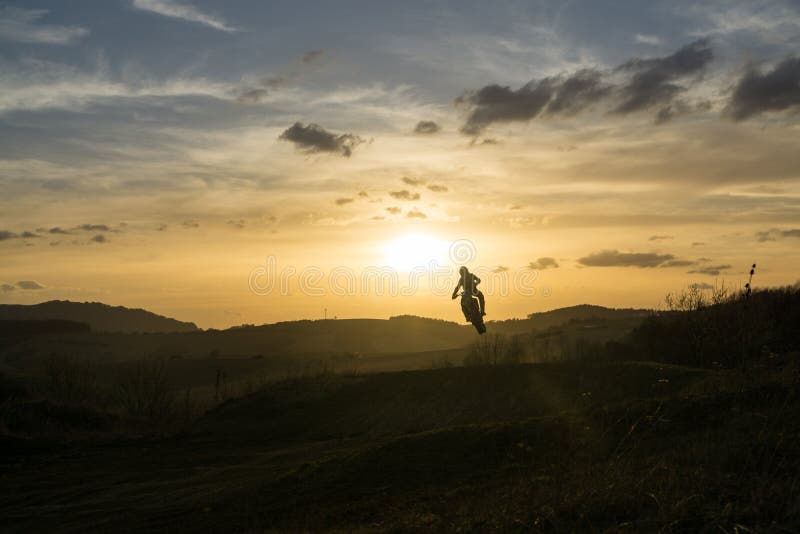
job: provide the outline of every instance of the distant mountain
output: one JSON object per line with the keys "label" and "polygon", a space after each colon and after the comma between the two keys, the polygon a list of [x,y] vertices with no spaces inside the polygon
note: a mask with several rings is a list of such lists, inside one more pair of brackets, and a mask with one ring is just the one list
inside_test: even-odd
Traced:
{"label": "distant mountain", "polygon": [[651,313],[652,310],[627,308],[615,309],[596,305],[582,304],[548,311],[529,314],[526,319],[512,319],[493,322],[489,323],[489,329],[498,332],[506,334],[525,333],[533,330],[540,331],[572,323],[589,323],[593,322],[604,323],[611,322],[636,324]]}
{"label": "distant mountain", "polygon": [[100,332],[148,333],[183,332],[197,331],[198,327],[193,323],[180,321],[158,315],[142,309],[132,309],[119,306],[111,306],[97,302],[49,301],[33,305],[0,305],[0,320],[67,320],[88,324],[93,331]]}

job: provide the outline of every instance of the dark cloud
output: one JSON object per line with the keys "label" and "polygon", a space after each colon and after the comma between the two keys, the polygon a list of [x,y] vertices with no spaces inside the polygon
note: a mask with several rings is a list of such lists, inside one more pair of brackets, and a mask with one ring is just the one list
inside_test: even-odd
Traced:
{"label": "dark cloud", "polygon": [[736,84],[725,111],[730,118],[736,121],[741,121],[764,112],[785,110],[800,105],[800,57],[790,57],[777,64],[771,71],[761,72],[753,67],[749,68]]}
{"label": "dark cloud", "polygon": [[229,220],[225,223],[233,227],[239,229],[245,228],[246,224],[245,220],[241,219],[237,220]]}
{"label": "dark cloud", "polygon": [[456,104],[467,106],[470,110],[465,123],[461,129],[462,133],[469,135],[477,135],[492,123],[499,122],[528,121],[537,116],[544,108],[550,100],[554,92],[552,78],[546,78],[540,81],[532,81],[517,90],[513,90],[509,87],[495,84],[488,85],[475,92],[462,95],[456,99]]}
{"label": "dark cloud", "polygon": [[709,266],[705,266],[695,270],[688,271],[689,274],[703,274],[707,275],[716,276],[720,275],[723,270],[730,269],[732,265],[725,264],[723,265]]}
{"label": "dark cloud", "polygon": [[696,265],[696,262],[689,260],[683,260],[677,259],[675,260],[671,260],[663,263],[659,267],[669,268],[670,267],[684,267]]}
{"label": "dark cloud", "polygon": [[59,227],[53,227],[48,230],[48,233],[52,234],[63,235],[69,234],[70,232]]}
{"label": "dark cloud", "polygon": [[689,286],[691,289],[704,290],[711,290],[715,288],[712,284],[704,283],[694,283]]}
{"label": "dark cloud", "polygon": [[781,230],[776,228],[773,228],[766,231],[756,232],[756,239],[760,242],[773,241],[784,238],[800,238],[800,229]]}
{"label": "dark cloud", "polygon": [[513,205],[509,206],[508,210],[510,211],[514,211],[521,210],[523,206],[516,204]]}
{"label": "dark cloud", "polygon": [[674,255],[670,254],[644,253],[625,253],[614,250],[603,250],[578,259],[577,262],[581,265],[585,266],[608,267],[625,267],[629,266],[643,268],[661,267],[664,263],[675,259]]}
{"label": "dark cloud", "polygon": [[108,241],[105,235],[101,234],[98,234],[94,236],[89,240],[95,243],[99,243],[101,244],[103,243],[107,243]]}
{"label": "dark cloud", "polygon": [[237,95],[236,100],[237,102],[247,104],[253,104],[258,103],[268,96],[270,90],[263,88],[248,88],[250,89],[245,89]]}
{"label": "dark cloud", "polygon": [[613,110],[617,113],[625,114],[671,104],[676,96],[686,90],[686,87],[675,82],[685,78],[702,74],[714,56],[707,39],[699,39],[683,47],[671,55],[662,58],[640,59],[633,59],[619,66],[616,70],[632,74],[630,80],[619,89],[621,103]]}
{"label": "dark cloud", "polygon": [[449,188],[443,185],[433,184],[431,184],[426,187],[431,191],[434,192],[448,192]]}
{"label": "dark cloud", "polygon": [[572,115],[597,102],[611,94],[612,86],[603,82],[601,73],[593,69],[583,69],[561,81],[557,88],[555,95],[548,105],[546,111],[550,115]]}
{"label": "dark cloud", "polygon": [[[657,122],[664,122],[677,115],[688,113],[695,109],[706,109],[706,104],[693,105],[676,98],[687,89],[686,83],[703,74],[713,55],[708,39],[700,39],[685,46],[669,56],[645,59],[635,58],[607,72],[594,69],[583,69],[572,74],[533,80],[516,90],[496,84],[490,84],[476,91],[464,93],[456,99],[456,104],[468,108],[467,118],[461,129],[462,133],[475,136],[494,123],[530,121],[540,115],[552,117],[573,115],[598,103],[607,102],[613,105],[612,112],[621,115],[658,108]],[[625,78],[618,82],[619,75]]]}
{"label": "dark cloud", "polygon": [[0,231],[0,241],[3,241],[16,238],[19,236],[15,233],[3,230],[4,231]]}
{"label": "dark cloud", "polygon": [[511,269],[508,268],[510,267],[499,265],[494,269],[491,271],[494,273],[500,273],[507,272]]}
{"label": "dark cloud", "polygon": [[4,292],[11,292],[15,290],[16,290],[16,286],[15,286],[11,284],[3,283],[4,284],[0,285],[0,289]]}
{"label": "dark cloud", "polygon": [[316,62],[320,59],[326,54],[325,50],[320,49],[316,49],[305,52],[301,58],[301,61],[305,64],[311,64]]}
{"label": "dark cloud", "polygon": [[41,238],[42,236],[30,231],[25,231],[19,236],[22,238]]}
{"label": "dark cloud", "polygon": [[559,265],[555,258],[551,257],[541,257],[536,260],[529,263],[529,268],[535,270],[544,270],[550,268],[559,268]]}
{"label": "dark cloud", "polygon": [[107,232],[111,230],[107,225],[103,224],[84,224],[77,227],[78,230],[97,232],[95,231]]}
{"label": "dark cloud", "polygon": [[439,132],[441,129],[440,125],[433,121],[428,121],[424,120],[418,122],[414,129],[414,133],[423,134],[433,134]]}
{"label": "dark cloud", "polygon": [[401,213],[402,209],[399,207],[387,207],[386,210],[388,212],[391,214],[397,214]]}
{"label": "dark cloud", "polygon": [[403,190],[399,191],[394,191],[389,193],[390,196],[396,199],[409,201],[414,200],[418,200],[420,197],[419,193],[412,193],[407,190]]}
{"label": "dark cloud", "polygon": [[383,220],[386,218],[383,216],[375,216],[371,217],[371,220]]}
{"label": "dark cloud", "polygon": [[20,289],[27,290],[35,290],[44,289],[45,286],[33,280],[24,280],[16,282],[16,287]]}
{"label": "dark cloud", "polygon": [[665,235],[653,235],[647,240],[650,241],[656,241],[661,240],[674,239],[674,237],[675,236],[663,234]]}
{"label": "dark cloud", "polygon": [[299,122],[296,122],[279,136],[279,139],[289,141],[295,144],[300,149],[310,153],[321,152],[334,152],[339,153],[345,157],[350,157],[354,148],[363,141],[359,136],[349,133],[338,135],[327,131],[318,125],[311,123],[306,126]]}
{"label": "dark cloud", "polygon": [[425,184],[426,180],[422,178],[403,177],[402,180],[405,183],[412,186],[420,186]]}
{"label": "dark cloud", "polygon": [[692,242],[691,246],[693,247],[704,246],[705,244],[705,242]]}
{"label": "dark cloud", "polygon": [[423,219],[427,218],[427,215],[419,210],[415,208],[416,209],[409,210],[406,215],[406,218],[419,218]]}
{"label": "dark cloud", "polygon": [[367,192],[365,191],[359,191],[358,194],[359,197],[365,198],[369,196]]}
{"label": "dark cloud", "polygon": [[354,198],[339,198],[335,200],[335,204],[339,206],[340,206],[354,202]]}
{"label": "dark cloud", "polygon": [[655,117],[655,124],[663,124],[671,120],[676,117],[689,114],[693,112],[703,112],[711,110],[711,103],[708,101],[704,101],[693,104],[691,104],[683,100],[677,99],[659,110]]}

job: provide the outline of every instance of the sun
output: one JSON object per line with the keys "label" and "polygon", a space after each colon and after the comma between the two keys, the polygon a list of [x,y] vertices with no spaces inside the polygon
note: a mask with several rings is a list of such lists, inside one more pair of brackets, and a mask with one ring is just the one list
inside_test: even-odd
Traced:
{"label": "sun", "polygon": [[389,266],[399,271],[408,271],[416,267],[428,267],[433,260],[443,266],[447,260],[449,243],[432,235],[416,233],[418,234],[405,234],[385,243],[382,248],[384,264]]}

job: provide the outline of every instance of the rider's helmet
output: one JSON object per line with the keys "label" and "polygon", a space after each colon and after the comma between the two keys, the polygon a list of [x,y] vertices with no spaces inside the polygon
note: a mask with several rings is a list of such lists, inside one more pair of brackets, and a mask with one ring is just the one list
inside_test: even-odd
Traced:
{"label": "rider's helmet", "polygon": [[461,266],[459,270],[460,275],[465,277],[468,272],[468,270],[466,266]]}

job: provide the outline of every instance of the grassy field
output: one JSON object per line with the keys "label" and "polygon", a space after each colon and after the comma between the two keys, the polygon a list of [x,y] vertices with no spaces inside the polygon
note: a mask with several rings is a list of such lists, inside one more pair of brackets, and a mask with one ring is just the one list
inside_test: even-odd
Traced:
{"label": "grassy field", "polygon": [[701,369],[650,363],[565,363],[467,367],[363,375],[302,377],[274,383],[252,394],[222,403],[177,435],[162,438],[103,434],[70,442],[7,436],[3,439],[0,510],[3,531],[236,531],[375,531],[425,529],[447,531],[706,531],[710,532],[793,531],[800,527],[800,401],[796,394],[797,368],[792,354],[746,372]]}

